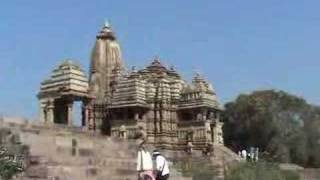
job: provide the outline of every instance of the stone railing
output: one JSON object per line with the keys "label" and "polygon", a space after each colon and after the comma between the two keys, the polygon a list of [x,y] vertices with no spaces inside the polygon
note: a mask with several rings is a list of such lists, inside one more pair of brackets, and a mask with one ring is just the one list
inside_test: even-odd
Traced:
{"label": "stone railing", "polygon": [[180,127],[195,126],[202,126],[204,125],[206,121],[200,120],[199,121],[195,120],[190,120],[192,121],[182,121],[178,122],[178,126]]}

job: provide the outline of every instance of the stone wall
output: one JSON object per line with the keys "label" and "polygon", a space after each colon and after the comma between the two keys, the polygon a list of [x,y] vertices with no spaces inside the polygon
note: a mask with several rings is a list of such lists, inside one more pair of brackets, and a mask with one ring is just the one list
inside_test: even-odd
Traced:
{"label": "stone wall", "polygon": [[[15,179],[24,180],[80,180],[85,179],[100,180],[133,180],[137,179],[136,166],[136,158],[137,146],[135,141],[131,141],[105,137],[97,134],[90,133],[74,128],[69,128],[62,126],[48,126],[26,123],[28,122],[15,123],[0,122],[0,127],[7,127],[11,130],[20,135],[20,139],[22,143],[28,145],[30,149],[30,155],[28,159],[28,167],[25,173]],[[188,178],[182,176],[171,167],[172,179],[183,180]]]}

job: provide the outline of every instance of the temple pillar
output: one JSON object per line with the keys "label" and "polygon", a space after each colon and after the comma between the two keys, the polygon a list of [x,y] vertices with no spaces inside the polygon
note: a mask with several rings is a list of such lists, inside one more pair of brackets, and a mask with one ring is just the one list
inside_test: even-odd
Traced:
{"label": "temple pillar", "polygon": [[83,116],[85,117],[82,117],[83,121],[82,122],[82,127],[88,127],[89,123],[90,123],[89,120],[89,113],[90,109],[89,111],[89,105],[88,104],[84,104],[83,109],[84,113],[83,111]]}
{"label": "temple pillar", "polygon": [[152,110],[148,110],[148,112],[146,114],[146,118],[149,120],[153,120],[154,118],[154,112]]}
{"label": "temple pillar", "polygon": [[43,107],[41,108],[40,109],[41,113],[40,111],[40,121],[43,122],[47,122],[48,121],[47,108]]}
{"label": "temple pillar", "polygon": [[216,118],[217,122],[220,122],[220,114],[217,110],[216,114]]}
{"label": "temple pillar", "polygon": [[84,118],[83,116],[82,120],[83,118],[82,127],[86,128],[86,130],[90,130],[95,125],[91,124],[93,123],[93,110],[92,101],[91,99],[87,99],[83,101],[83,112],[84,110],[83,114]]}
{"label": "temple pillar", "polygon": [[211,130],[210,122],[206,122],[205,125],[205,131],[204,129],[205,133],[204,131],[205,134],[204,135],[207,141],[210,142],[212,141],[211,137],[211,133],[212,129]]}
{"label": "temple pillar", "polygon": [[39,100],[39,121],[42,122],[46,122],[47,120],[47,112],[45,104]]}
{"label": "temple pillar", "polygon": [[68,126],[72,126],[72,120],[73,106],[73,102],[71,102],[67,104],[67,122]]}
{"label": "temple pillar", "polygon": [[197,113],[196,117],[196,121],[201,121],[203,119],[203,115],[201,113]]}
{"label": "temple pillar", "polygon": [[90,104],[88,110],[88,117],[87,126],[90,131],[95,125],[94,125],[95,123],[94,112],[92,104]]}
{"label": "temple pillar", "polygon": [[223,124],[222,122],[218,122],[215,124],[214,131],[214,144],[223,144],[224,142],[222,128]]}
{"label": "temple pillar", "polygon": [[143,113],[142,118],[143,121],[146,122],[147,122],[147,113]]}
{"label": "temple pillar", "polygon": [[137,121],[139,121],[139,113],[137,112],[135,112],[134,116],[134,120]]}
{"label": "temple pillar", "polygon": [[49,103],[47,107],[47,120],[46,118],[47,122],[48,123],[53,124],[54,122],[54,103]]}
{"label": "temple pillar", "polygon": [[167,115],[166,110],[163,110],[159,113],[161,113],[162,119],[161,118],[162,121],[167,119]]}
{"label": "temple pillar", "polygon": [[171,117],[171,113],[168,109],[168,111],[166,111],[166,119],[170,121]]}
{"label": "temple pillar", "polygon": [[205,121],[207,120],[207,112],[208,114],[207,109],[203,109],[202,112],[202,120]]}
{"label": "temple pillar", "polygon": [[160,121],[160,112],[158,111],[156,111],[156,124],[157,132],[160,133],[161,132]]}
{"label": "temple pillar", "polygon": [[119,135],[120,138],[125,139],[127,138],[127,130],[125,126],[126,125],[121,125],[119,131],[120,134]]}

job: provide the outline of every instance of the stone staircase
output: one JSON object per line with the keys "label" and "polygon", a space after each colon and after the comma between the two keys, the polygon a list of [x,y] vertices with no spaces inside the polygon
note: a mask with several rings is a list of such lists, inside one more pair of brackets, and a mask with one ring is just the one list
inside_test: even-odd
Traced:
{"label": "stone staircase", "polygon": [[[135,153],[136,149],[135,144],[126,142],[119,141],[112,139],[107,139],[100,142],[100,141],[96,139],[91,142],[83,139],[75,141],[75,135],[69,135],[63,138],[59,137],[56,140],[54,137],[50,138],[46,135],[46,140],[41,141],[42,137],[38,138],[32,137],[32,141],[27,142],[30,148],[30,163],[27,170],[22,179],[54,179],[52,180],[94,179],[127,180],[136,179],[136,172],[135,170],[136,166]],[[72,146],[72,142],[76,142],[80,144],[74,143],[74,147]],[[68,139],[71,142],[69,147]]]}
{"label": "stone staircase", "polygon": [[[74,130],[58,127],[48,127],[24,125],[19,125],[9,124],[9,128],[19,134],[22,143],[29,146],[30,155],[28,159],[28,167],[24,173],[15,178],[18,180],[137,180],[137,175],[136,168],[137,146],[135,141],[124,140],[115,138],[110,138],[91,133],[84,132],[78,129]],[[191,178],[183,177],[181,173],[170,167],[171,173],[171,179],[182,180],[189,180]]]}
{"label": "stone staircase", "polygon": [[[21,142],[30,147],[30,154],[27,169],[25,173],[16,178],[22,180],[137,180],[136,163],[137,142],[133,141],[125,140],[114,138],[110,138],[78,129],[55,126],[44,126],[28,124],[14,124],[0,124],[0,126],[6,126],[12,130],[19,134]],[[214,146],[214,156],[210,157],[203,157],[200,152],[196,152],[191,156],[183,152],[163,152],[169,161],[170,169],[170,179],[178,180],[217,179],[223,179],[225,170],[232,164],[240,160],[237,155],[227,148],[223,146]],[[196,171],[191,174],[185,171],[188,167],[182,171],[181,167],[177,166],[179,163],[193,168],[196,167]],[[203,178],[207,170],[215,172],[209,177]],[[151,146],[150,151],[153,150]]]}

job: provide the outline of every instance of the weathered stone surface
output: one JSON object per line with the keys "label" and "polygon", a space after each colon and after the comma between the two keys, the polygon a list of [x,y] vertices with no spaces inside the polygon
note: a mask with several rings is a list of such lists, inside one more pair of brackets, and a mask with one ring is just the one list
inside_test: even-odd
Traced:
{"label": "weathered stone surface", "polygon": [[[64,133],[52,127],[28,125],[24,126],[15,126],[14,124],[10,124],[10,129],[20,134],[21,142],[29,146],[30,150],[29,165],[25,173],[21,176],[16,178],[22,180],[50,180],[54,179],[65,180],[71,180],[75,179],[80,180],[116,179],[127,180],[136,180],[137,175],[136,168],[136,155],[137,147],[136,142],[127,140],[117,141],[113,138],[109,138],[98,135],[93,136],[89,134],[72,131],[69,129],[65,129]],[[70,147],[68,141],[72,141],[73,139],[77,139],[77,147]],[[80,152],[83,148],[81,147],[86,147],[86,150],[90,150],[90,154],[83,156]],[[177,179],[186,180],[178,173],[172,175],[172,179]],[[34,126],[37,129],[36,134],[33,128]],[[2,126],[8,126],[8,124],[2,124]],[[72,153],[73,149],[75,149],[76,153]]]}
{"label": "weathered stone surface", "polygon": [[32,165],[26,169],[25,176],[32,178],[37,178],[35,179],[42,178],[47,178],[48,176],[48,167],[44,165]]}

